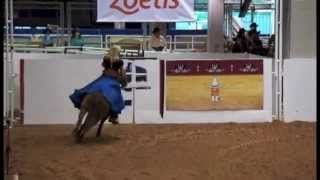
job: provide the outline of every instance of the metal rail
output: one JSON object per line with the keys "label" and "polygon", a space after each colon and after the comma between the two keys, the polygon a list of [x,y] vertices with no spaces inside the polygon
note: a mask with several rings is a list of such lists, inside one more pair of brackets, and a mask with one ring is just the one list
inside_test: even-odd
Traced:
{"label": "metal rail", "polygon": [[5,63],[4,69],[5,73],[5,80],[4,78],[5,86],[5,103],[4,120],[5,127],[2,128],[6,129],[5,158],[4,164],[5,174],[9,175],[10,161],[11,151],[10,130],[12,127],[14,120],[14,81],[15,77],[16,77],[14,73],[13,56],[14,49],[13,44],[14,44],[13,31],[13,0],[6,0],[5,3],[5,37],[6,47],[4,63]]}
{"label": "metal rail", "polygon": [[273,60],[274,70],[273,74],[274,74],[273,79],[274,95],[273,93],[274,101],[274,113],[273,111],[274,120],[278,120],[283,121],[284,117],[283,96],[283,20],[282,22],[283,16],[283,1],[279,0],[276,0],[275,6],[276,6],[275,35],[276,33],[275,40],[275,56]]}

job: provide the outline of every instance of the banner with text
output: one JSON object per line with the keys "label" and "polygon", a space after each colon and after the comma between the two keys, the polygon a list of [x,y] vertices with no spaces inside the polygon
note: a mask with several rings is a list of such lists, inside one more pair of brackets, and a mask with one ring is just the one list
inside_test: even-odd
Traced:
{"label": "banner with text", "polygon": [[97,3],[97,22],[166,22],[189,21],[194,21],[194,0],[98,0]]}

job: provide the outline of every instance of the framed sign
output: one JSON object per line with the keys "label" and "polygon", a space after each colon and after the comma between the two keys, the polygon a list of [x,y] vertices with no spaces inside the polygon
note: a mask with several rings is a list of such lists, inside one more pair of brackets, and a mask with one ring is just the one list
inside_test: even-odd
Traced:
{"label": "framed sign", "polygon": [[263,60],[182,60],[170,61],[172,60],[166,62],[165,69],[165,106],[167,111],[202,111],[225,110],[263,110]]}

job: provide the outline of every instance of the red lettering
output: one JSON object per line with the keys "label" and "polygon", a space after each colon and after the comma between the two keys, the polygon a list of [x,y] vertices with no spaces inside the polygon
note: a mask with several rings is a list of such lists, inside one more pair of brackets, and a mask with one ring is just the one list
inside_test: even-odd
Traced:
{"label": "red lettering", "polygon": [[163,8],[167,8],[168,0],[164,0]]}
{"label": "red lettering", "polygon": [[116,7],[119,0],[114,0],[110,6],[110,8],[112,8]]}
{"label": "red lettering", "polygon": [[[151,0],[140,0],[140,7],[144,8],[145,9],[149,9],[150,7],[150,5],[148,5],[150,1]],[[147,5],[145,4],[148,3]]]}
{"label": "red lettering", "polygon": [[173,0],[171,1],[175,4],[173,5],[169,5],[169,8],[174,9],[178,7],[179,5],[179,0]]}
{"label": "red lettering", "polygon": [[[120,6],[118,4],[119,0],[115,0],[111,3],[110,8],[115,9],[127,15],[131,15],[134,14],[140,10],[137,7],[135,10],[129,11],[124,9]],[[137,4],[137,0],[134,0],[134,2],[130,7],[128,4],[127,0],[124,0],[124,6],[125,6],[129,9],[133,9]]]}
{"label": "red lettering", "polygon": [[161,8],[160,4],[159,4],[161,0],[155,0],[155,6],[158,10],[159,9]]}
{"label": "red lettering", "polygon": [[[140,7],[144,9],[148,9],[151,8],[151,0],[113,0],[110,6],[110,8],[115,9],[127,15],[131,15],[136,13],[138,12]],[[165,9],[167,8],[174,9],[178,7],[180,3],[179,4],[179,0],[154,0],[154,7],[157,9]],[[122,2],[123,4],[120,3]]]}

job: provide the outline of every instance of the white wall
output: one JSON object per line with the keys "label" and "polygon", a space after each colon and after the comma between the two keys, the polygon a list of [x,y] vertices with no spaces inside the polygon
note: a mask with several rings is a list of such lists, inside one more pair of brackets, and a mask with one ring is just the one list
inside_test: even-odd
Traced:
{"label": "white wall", "polygon": [[316,58],[316,42],[317,38],[316,33],[316,0],[291,0],[291,20],[290,53],[290,58]]}
{"label": "white wall", "polygon": [[[20,107],[20,61],[21,59],[30,60],[48,60],[52,61],[53,59],[54,61],[61,60],[65,60],[74,57],[73,55],[52,54],[48,55],[49,54],[37,53],[14,53],[14,71],[17,75],[17,77],[14,82],[15,88],[15,107],[16,109],[20,109],[21,105]],[[76,59],[80,60],[85,59],[101,59],[102,57],[102,55],[88,55],[84,54],[80,56],[76,56]]]}
{"label": "white wall", "polygon": [[[79,88],[95,78],[98,77],[99,71],[98,72],[99,62],[94,60],[87,60],[79,61],[70,59],[68,60],[59,61],[51,60],[25,60],[25,91],[24,95],[25,99],[24,120],[25,124],[55,124],[76,123],[77,111],[73,106],[68,97],[74,90],[75,88]],[[97,71],[91,70],[93,69],[97,69]],[[85,76],[81,75],[85,73]]]}
{"label": "white wall", "polygon": [[[95,79],[101,72],[101,56],[91,55],[68,55],[46,54],[31,54],[24,56],[25,62],[25,94],[25,108],[24,112],[25,124],[74,124],[77,119],[77,115],[78,111],[74,108],[68,97],[76,88],[80,88]],[[136,90],[136,123],[176,123],[227,122],[262,122],[271,121],[271,59],[264,59],[264,69],[265,73],[264,78],[264,110],[256,111],[224,111],[204,113],[202,112],[166,112],[163,120],[159,113],[159,97],[160,90],[159,65],[159,61],[155,60],[141,61],[136,61],[136,65],[147,68],[149,81],[152,90]],[[128,123],[132,122],[132,108],[125,108],[120,118],[121,123]],[[171,58],[169,54],[162,58],[175,59],[191,59],[190,54],[182,55],[175,55]],[[214,59],[215,55],[203,55],[200,59]],[[130,97],[131,93],[126,93],[124,97]],[[236,56],[227,55],[236,60]]]}
{"label": "white wall", "polygon": [[[96,77],[99,73],[101,55],[73,55],[43,54],[19,54],[15,55],[16,59],[26,59],[25,76],[26,80],[25,95],[25,117],[26,123],[74,123],[77,115],[77,110],[73,108],[71,103],[67,97],[75,88],[81,87]],[[264,78],[265,91],[264,96],[264,110],[259,112],[257,111],[242,111],[208,112],[199,114],[192,112],[188,113],[170,112],[166,112],[164,119],[160,119],[158,97],[159,99],[159,66],[158,61],[137,61],[137,65],[148,67],[148,75],[153,91],[141,90],[137,90],[136,113],[136,117],[137,123],[171,123],[194,122],[194,118],[199,122],[215,122],[234,121],[238,122],[253,121],[267,121],[271,120],[271,108],[272,104],[271,99],[271,59],[264,59],[264,66],[265,73]],[[316,121],[316,59],[298,58],[295,59],[286,59],[284,70],[284,111],[285,121],[303,120],[304,121]],[[165,58],[180,59],[190,59],[191,53],[179,53],[171,55],[165,54],[158,55],[163,59]],[[132,122],[132,112],[130,108],[126,108],[121,118],[122,122]],[[215,58],[222,59],[220,54],[215,55],[196,53],[195,57],[201,59]],[[15,70],[19,70],[17,60]],[[50,96],[46,95],[46,91],[51,92]],[[226,58],[232,58],[232,55],[228,54]],[[153,53],[150,57],[156,57]],[[250,56],[252,59],[256,56]]]}
{"label": "white wall", "polygon": [[284,62],[284,118],[286,122],[298,120],[307,121],[316,121],[316,99],[317,95],[316,84],[316,71],[317,73],[316,64],[316,59],[296,58],[298,59],[286,59]]}
{"label": "white wall", "polygon": [[[25,94],[24,92],[25,99],[24,120],[25,124],[74,124],[76,121],[78,110],[74,108],[68,96],[76,89],[81,88],[98,77],[102,71],[101,62],[98,58],[92,59],[84,59],[80,60],[75,57],[69,59],[61,60],[51,59],[53,60],[25,60]],[[147,67],[148,71],[148,76],[151,88],[150,90],[136,90],[136,115],[137,123],[151,119],[160,119],[158,99],[159,97],[159,80],[158,62],[146,61],[135,62],[139,66]],[[132,122],[132,108],[126,107],[120,117],[122,123],[128,123]],[[123,92],[126,99],[132,97],[132,92]]]}
{"label": "white wall", "polygon": [[285,31],[285,33],[289,33],[290,55],[289,59],[285,59],[284,64],[284,90],[284,95],[283,99],[284,103],[284,118],[286,122],[289,122],[297,120],[306,121],[316,121],[316,98],[317,94],[316,89],[316,41],[317,37],[316,20],[316,0],[293,0],[289,2],[291,11],[289,14],[290,26],[290,31]]}

